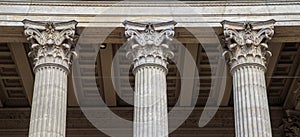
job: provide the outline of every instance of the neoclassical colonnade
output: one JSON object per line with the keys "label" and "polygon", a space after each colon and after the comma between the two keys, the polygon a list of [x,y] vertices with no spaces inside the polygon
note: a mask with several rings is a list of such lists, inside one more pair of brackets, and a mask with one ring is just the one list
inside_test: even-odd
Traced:
{"label": "neoclassical colonnade", "polygon": [[[35,22],[24,19],[25,34],[27,38],[31,43],[31,49],[30,56],[33,56],[35,78],[34,89],[30,122],[29,137],[65,137],[67,100],[67,77],[72,63],[72,59],[75,54],[73,50],[76,44],[76,21],[64,22]],[[224,31],[225,41],[225,50],[224,55],[228,62],[233,79],[235,127],[237,137],[270,137],[272,136],[266,88],[265,76],[267,61],[271,54],[268,50],[267,40],[270,40],[274,33],[274,20],[259,22],[238,22],[222,21]],[[159,137],[168,136],[167,99],[167,93],[166,74],[168,73],[167,64],[167,59],[175,56],[169,47],[174,35],[174,28],[176,24],[174,21],[152,24],[153,23],[145,24],[135,22],[125,21],[123,23],[125,27],[125,34],[128,38],[127,45],[128,46],[127,57],[133,61],[133,74],[135,75],[134,116],[134,131],[133,135],[136,137]]]}

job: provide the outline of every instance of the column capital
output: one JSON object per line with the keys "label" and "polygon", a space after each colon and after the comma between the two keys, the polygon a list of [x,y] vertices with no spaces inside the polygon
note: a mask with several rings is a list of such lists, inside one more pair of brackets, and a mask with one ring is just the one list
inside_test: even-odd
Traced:
{"label": "column capital", "polygon": [[75,33],[77,22],[74,20],[67,22],[38,22],[27,20],[23,20],[24,28],[24,33],[28,40],[31,44],[31,51],[29,54],[29,56],[33,57],[34,67],[34,72],[38,68],[45,66],[59,66],[68,71],[71,64],[72,59],[75,54],[73,50],[78,36]]}
{"label": "column capital", "polygon": [[134,70],[138,67],[147,65],[156,66],[154,65],[162,66],[167,71],[167,58],[173,58],[174,54],[171,50],[168,44],[172,40],[175,33],[174,28],[177,22],[172,21],[154,24],[155,23],[150,23],[146,24],[128,21],[124,21],[123,24],[125,27],[125,34],[127,38],[128,36],[127,51],[128,51],[126,55],[128,59],[129,58],[133,60]]}
{"label": "column capital", "polygon": [[223,28],[223,32],[225,43],[225,51],[223,54],[228,61],[232,71],[239,66],[250,65],[256,65],[262,67],[266,71],[266,67],[267,59],[272,55],[268,48],[267,41],[271,39],[274,34],[274,26],[275,20],[267,20],[269,21],[257,22],[235,22],[225,21],[221,22]]}

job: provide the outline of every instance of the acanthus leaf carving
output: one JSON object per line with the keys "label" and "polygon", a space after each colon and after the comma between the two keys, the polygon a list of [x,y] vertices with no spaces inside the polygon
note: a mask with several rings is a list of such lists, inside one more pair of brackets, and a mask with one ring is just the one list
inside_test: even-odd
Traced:
{"label": "acanthus leaf carving", "polygon": [[24,20],[24,29],[25,27],[24,33],[28,40],[31,44],[31,51],[29,54],[29,56],[33,57],[33,60],[35,68],[43,64],[55,64],[63,66],[64,68],[68,70],[70,65],[73,58],[77,54],[73,50],[78,36],[75,33],[77,22],[73,20],[68,22],[56,22],[58,23],[50,22],[36,22],[28,20]]}
{"label": "acanthus leaf carving", "polygon": [[154,64],[162,66],[166,69],[167,63],[167,58],[173,58],[174,54],[171,50],[168,44],[169,42],[173,40],[173,37],[175,33],[174,31],[174,27],[177,23],[173,21],[160,23],[156,24],[150,23],[146,24],[127,21],[124,21],[123,23],[125,27],[125,34],[127,38],[128,36],[127,43],[127,57],[132,59],[133,60],[134,68],[147,64]]}
{"label": "acanthus leaf carving", "polygon": [[274,34],[274,26],[275,20],[268,20],[270,21],[258,22],[245,22],[243,23],[239,22],[235,22],[223,21],[222,23],[224,31],[223,33],[225,37],[224,39],[226,44],[225,48],[225,52],[223,54],[227,59],[232,70],[238,66],[249,64],[255,64],[262,67],[266,70],[267,59],[272,55],[268,48],[267,41],[271,39]]}
{"label": "acanthus leaf carving", "polygon": [[145,24],[132,22],[128,21],[124,21],[123,23],[125,26],[125,30],[126,28],[125,34],[128,38],[128,41],[135,40],[135,42],[142,46],[149,45],[153,45],[160,46],[164,41],[165,40],[169,40],[171,41],[175,33],[174,32],[174,27],[176,23],[173,21],[168,22],[164,23],[153,24],[151,23]]}

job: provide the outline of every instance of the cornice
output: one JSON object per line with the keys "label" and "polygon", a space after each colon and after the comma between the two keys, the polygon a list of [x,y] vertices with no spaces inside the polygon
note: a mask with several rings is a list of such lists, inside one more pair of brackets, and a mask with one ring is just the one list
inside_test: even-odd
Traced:
{"label": "cornice", "polygon": [[22,26],[21,20],[26,19],[41,21],[49,20],[54,22],[59,21],[63,21],[74,20],[78,21],[78,27],[113,27],[120,26],[122,21],[126,20],[130,20],[132,21],[138,18],[144,19],[147,18],[164,18],[168,20],[174,20],[178,22],[177,27],[205,27],[209,25],[211,27],[220,27],[220,22],[223,20],[238,21],[257,21],[270,19],[274,19],[277,21],[276,26],[300,26],[300,11],[299,9],[300,1],[272,1],[268,2],[264,1],[239,2],[221,1],[177,1],[173,2],[169,1],[150,2],[130,1],[131,2],[118,1],[40,1],[31,0],[24,1],[17,0],[15,1],[0,1],[0,26]]}
{"label": "cornice", "polygon": [[300,5],[300,1],[246,1],[195,1],[173,1],[178,3],[171,3],[172,1],[158,1],[152,2],[144,1],[146,2],[134,1],[34,1],[36,2],[28,1],[27,2],[21,1],[1,1],[0,5],[21,5],[42,6],[84,6],[93,7],[91,6],[98,7],[113,7],[111,6],[118,7],[171,7],[169,6],[176,7],[185,7],[188,5],[192,7],[208,7],[206,6],[212,7],[233,6],[263,6],[282,5]]}

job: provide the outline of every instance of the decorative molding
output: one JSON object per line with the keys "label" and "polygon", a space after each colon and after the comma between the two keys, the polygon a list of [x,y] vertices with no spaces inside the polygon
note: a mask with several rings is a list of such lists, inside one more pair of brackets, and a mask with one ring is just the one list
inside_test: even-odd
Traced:
{"label": "decorative molding", "polygon": [[[29,122],[30,116],[30,108],[0,108],[0,120],[6,120],[5,124],[1,124],[0,130],[8,129],[14,127],[10,125],[13,123],[18,122],[19,119],[23,119]],[[220,107],[219,110],[213,118],[212,120],[205,128],[217,129],[228,128],[234,128],[234,123],[233,118],[234,120],[233,107]],[[67,128],[88,128],[93,127],[86,119],[83,112],[77,107],[67,109],[67,119],[68,124]],[[182,126],[182,128],[195,128],[202,129],[198,127],[199,117],[202,112],[204,108],[202,107],[196,107],[185,123]],[[133,107],[112,107],[111,110],[117,115],[128,120],[132,120],[133,116]],[[282,107],[270,107],[270,111],[272,118],[272,125],[273,129],[279,128],[281,124],[276,124],[281,122],[282,118],[281,111],[282,113]],[[100,112],[106,112],[105,108],[99,108],[90,110],[95,118],[104,120],[107,117],[108,113],[100,113],[103,115],[98,115],[100,110]],[[188,111],[190,107],[177,107],[176,110],[179,113],[183,111]],[[29,124],[28,123],[21,126],[18,126],[18,128],[28,128]],[[175,108],[169,107],[168,110],[174,109]],[[84,123],[77,120],[82,121],[84,120]],[[115,124],[107,122],[109,124]],[[106,120],[109,121],[109,119]]]}
{"label": "decorative molding", "polygon": [[[145,24],[127,21],[123,22],[125,29],[125,33],[126,37],[128,37],[126,45],[127,51],[126,57],[133,60],[134,67],[133,68],[133,72],[135,76],[134,103],[134,114],[133,135],[137,137],[148,136],[168,136],[168,128],[167,97],[167,87],[166,78],[167,70],[168,58],[173,58],[174,54],[169,46],[175,33],[174,31],[175,21],[165,22],[156,24],[152,23]],[[141,116],[136,115],[141,113]]]}
{"label": "decorative molding", "polygon": [[94,1],[84,1],[86,2],[78,1],[74,1],[70,2],[64,1],[59,2],[47,1],[38,1],[34,2],[30,1],[31,2],[17,1],[6,1],[4,2],[0,2],[1,5],[22,5],[43,6],[87,6],[91,7],[92,6],[96,7],[100,6],[105,7],[112,7],[110,6],[119,7],[129,7],[127,6],[136,7],[169,7],[170,5],[174,7],[183,7],[185,3],[186,4],[190,5],[192,7],[207,7],[207,6],[211,7],[232,6],[259,6],[286,5],[300,5],[300,2],[292,1],[284,1],[286,2],[278,1],[269,1],[271,2],[257,1],[252,2],[246,1],[248,2],[228,1],[224,2],[220,1],[216,2],[210,1],[211,2],[201,1],[180,1],[177,3],[173,4],[169,2],[163,2],[163,1],[158,4],[153,2],[149,2],[131,1],[127,2],[117,1],[100,1],[102,2]]}
{"label": "decorative molding", "polygon": [[226,46],[225,47],[226,51],[223,54],[228,61],[231,67],[231,71],[234,70],[237,66],[249,64],[257,65],[263,67],[264,70],[266,70],[266,66],[267,60],[272,54],[268,49],[267,41],[271,39],[274,34],[274,26],[275,20],[269,20],[262,22],[236,22],[224,21],[221,23],[224,29],[223,33]]}
{"label": "decorative molding", "polygon": [[283,118],[283,127],[284,137],[300,137],[300,113],[292,110],[287,110],[285,111],[286,113],[286,118]]}
{"label": "decorative molding", "polygon": [[177,23],[173,21],[162,23],[154,24],[150,23],[146,24],[139,23],[127,21],[124,21],[123,23],[125,27],[125,34],[128,38],[128,41],[132,41],[133,40],[138,44],[141,46],[152,45],[159,46],[163,44],[164,42],[168,40],[171,41],[175,33],[174,31],[174,27],[176,24]]}
{"label": "decorative molding", "polygon": [[[172,17],[176,16],[176,22],[178,22],[178,27],[208,27],[206,26],[215,27],[220,27],[219,21],[226,20],[238,21],[246,19],[256,21],[270,19],[275,19],[279,22],[275,25],[280,26],[299,26],[300,22],[299,20],[295,20],[295,18],[299,18],[299,8],[297,7],[300,3],[295,1],[288,1],[283,2],[279,1],[250,1],[239,2],[237,1],[210,1],[206,2],[202,1],[195,1],[161,2],[131,1],[127,3],[126,1],[71,1],[73,2],[65,1],[29,1],[25,2],[19,1],[12,1],[10,2],[6,1],[4,2],[0,2],[0,8],[3,9],[0,24],[2,26],[22,26],[21,20],[25,18],[41,21],[47,20],[58,21],[65,21],[76,18],[79,27],[112,27],[114,28],[120,26],[120,18],[125,15],[128,20],[134,19],[138,16],[144,18],[163,17],[167,19],[175,19]],[[44,12],[44,6],[51,10],[51,12]],[[273,6],[274,10],[269,10],[269,6]],[[23,10],[27,11],[26,14],[23,12],[18,12]],[[158,8],[161,10],[153,10],[153,8]],[[141,8],[146,8],[143,10],[138,10]],[[109,13],[106,9],[111,9]],[[295,40],[296,37],[289,40]]]}
{"label": "decorative molding", "polygon": [[125,27],[125,34],[127,38],[128,36],[127,43],[127,47],[128,53],[127,51],[126,57],[133,60],[134,64],[134,71],[138,67],[145,66],[143,65],[151,64],[151,66],[162,66],[167,71],[167,58],[173,58],[174,54],[171,50],[168,44],[173,40],[174,32],[174,27],[177,23],[173,21],[160,23],[155,24],[151,23],[146,24],[127,21],[124,21],[123,23]]}
{"label": "decorative molding", "polygon": [[24,28],[25,28],[24,33],[28,41],[32,44],[30,48],[32,50],[29,54],[29,56],[34,58],[34,71],[41,66],[57,65],[61,66],[68,71],[73,57],[73,56],[77,54],[73,51],[77,38],[75,31],[77,23],[76,21],[62,22],[55,23],[53,22],[36,22],[28,20],[23,20]]}

